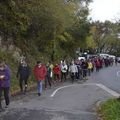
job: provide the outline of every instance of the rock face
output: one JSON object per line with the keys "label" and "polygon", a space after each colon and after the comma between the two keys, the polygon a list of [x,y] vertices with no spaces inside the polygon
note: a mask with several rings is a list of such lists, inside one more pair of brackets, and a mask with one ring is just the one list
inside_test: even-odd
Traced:
{"label": "rock face", "polygon": [[[13,41],[12,38],[8,38],[7,40],[8,41],[3,43],[2,41],[4,41],[2,36],[0,36],[0,52],[2,52],[4,54],[9,53],[7,54],[11,56],[15,59],[14,60],[19,62],[24,59],[25,59],[25,56],[22,55],[22,50],[14,45],[12,41]],[[9,56],[8,57],[9,59]]]}
{"label": "rock face", "polygon": [[13,56],[14,59],[18,61],[20,60],[20,53],[18,51],[14,51],[12,56]]}
{"label": "rock face", "polygon": [[21,53],[22,53],[21,49],[20,49],[14,45],[13,44],[5,45],[2,44],[2,38],[0,35],[0,51],[4,53],[9,53],[15,60],[20,61],[21,59]]}
{"label": "rock face", "polygon": [[9,51],[13,51],[15,47],[15,46],[11,44],[8,48]]}

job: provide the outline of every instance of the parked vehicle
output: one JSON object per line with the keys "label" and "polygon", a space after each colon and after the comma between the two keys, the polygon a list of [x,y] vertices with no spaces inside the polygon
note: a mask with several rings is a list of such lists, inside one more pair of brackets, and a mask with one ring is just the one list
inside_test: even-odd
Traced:
{"label": "parked vehicle", "polygon": [[87,58],[83,57],[78,57],[79,60],[83,60],[81,59],[85,60]]}
{"label": "parked vehicle", "polygon": [[115,56],[114,55],[106,54],[102,54],[104,53],[98,55],[103,58],[107,58],[107,57],[111,58],[115,60]]}
{"label": "parked vehicle", "polygon": [[118,63],[120,63],[120,57],[116,58],[118,59]]}
{"label": "parked vehicle", "polygon": [[109,57],[109,54],[104,54],[102,53],[98,55],[101,56],[99,57],[105,58]]}

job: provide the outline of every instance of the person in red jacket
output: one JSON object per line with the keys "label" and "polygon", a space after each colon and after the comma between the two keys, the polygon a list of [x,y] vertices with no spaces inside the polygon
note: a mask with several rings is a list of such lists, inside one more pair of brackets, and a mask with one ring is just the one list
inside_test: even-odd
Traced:
{"label": "person in red jacket", "polygon": [[100,66],[100,62],[98,58],[95,62],[96,70],[96,72],[99,72]]}
{"label": "person in red jacket", "polygon": [[53,69],[54,76],[54,80],[57,82],[58,81],[60,81],[60,71],[61,73],[60,66],[57,64],[56,64]]}
{"label": "person in red jacket", "polygon": [[40,96],[42,92],[42,88],[43,84],[42,86],[44,80],[45,80],[46,75],[47,71],[45,65],[42,64],[41,61],[37,61],[37,65],[35,66],[33,72],[34,70],[34,75],[37,81],[38,97],[39,96]]}

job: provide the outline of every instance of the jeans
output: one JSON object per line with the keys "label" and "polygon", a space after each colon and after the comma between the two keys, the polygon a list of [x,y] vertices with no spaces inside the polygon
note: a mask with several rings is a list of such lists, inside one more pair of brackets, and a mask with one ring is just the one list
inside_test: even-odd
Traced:
{"label": "jeans", "polygon": [[42,93],[42,89],[43,85],[42,84],[42,80],[39,80],[37,83],[38,93]]}
{"label": "jeans", "polygon": [[5,87],[7,88],[0,88],[0,108],[2,108],[1,102],[2,100],[2,93],[4,90],[4,96],[6,105],[9,105],[10,102],[9,97],[9,87]]}

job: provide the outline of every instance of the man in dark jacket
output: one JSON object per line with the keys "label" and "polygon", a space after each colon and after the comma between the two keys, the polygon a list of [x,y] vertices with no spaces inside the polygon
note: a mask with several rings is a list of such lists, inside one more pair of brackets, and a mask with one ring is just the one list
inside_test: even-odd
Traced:
{"label": "man in dark jacket", "polygon": [[81,65],[83,72],[83,78],[86,79],[87,79],[87,74],[88,68],[88,64],[86,60],[83,60]]}
{"label": "man in dark jacket", "polygon": [[26,61],[22,61],[18,68],[17,77],[19,77],[19,83],[21,91],[22,93],[23,91],[23,81],[25,85],[24,92],[25,94],[27,89],[28,83],[27,82],[30,75],[30,68]]}

